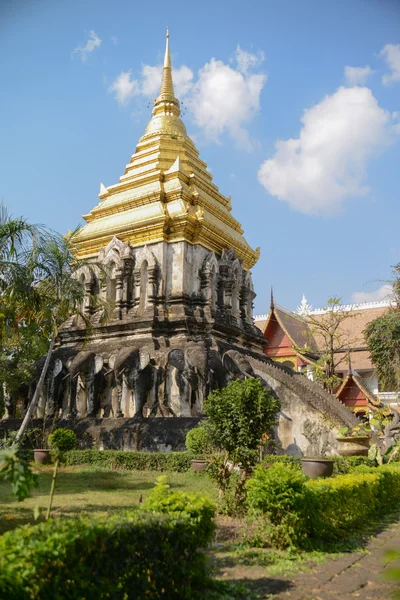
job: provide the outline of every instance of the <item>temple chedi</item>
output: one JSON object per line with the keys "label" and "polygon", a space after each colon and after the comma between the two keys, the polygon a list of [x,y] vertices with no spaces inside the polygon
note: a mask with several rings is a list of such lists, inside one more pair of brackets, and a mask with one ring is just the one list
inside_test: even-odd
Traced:
{"label": "temple chedi", "polygon": [[[337,400],[303,377],[272,363],[263,353],[264,337],[253,321],[253,302],[255,295],[250,271],[260,254],[250,247],[237,220],[231,215],[231,200],[220,193],[180,118],[180,104],[174,92],[168,34],[159,96],[155,100],[152,116],[123,175],[115,185],[101,186],[98,203],[85,217],[86,224],[74,238],[76,258],[85,260],[77,275],[84,284],[86,292],[82,310],[92,324],[89,337],[83,318],[72,317],[62,327],[36,416],[54,415],[79,421],[109,423],[114,432],[124,430],[124,441],[116,434],[102,441],[103,447],[179,447],[172,438],[167,443],[163,432],[171,423],[185,420],[164,417],[186,417],[193,424],[193,418],[201,416],[204,397],[212,390],[226,385],[234,378],[256,377],[273,388],[281,399],[287,421],[282,423],[279,445],[284,449],[296,443],[305,446],[307,442],[294,415],[299,410],[313,422],[330,414],[334,429],[355,419]],[[112,309],[111,318],[104,322],[104,310],[96,297],[108,302]],[[327,430],[325,437],[334,442],[334,432]],[[137,441],[143,434],[147,441]],[[149,443],[158,436],[159,443]]]}

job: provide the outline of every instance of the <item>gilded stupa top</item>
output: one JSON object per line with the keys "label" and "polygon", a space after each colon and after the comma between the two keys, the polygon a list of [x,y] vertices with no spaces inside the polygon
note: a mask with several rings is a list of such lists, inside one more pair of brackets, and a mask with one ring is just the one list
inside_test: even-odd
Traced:
{"label": "gilded stupa top", "polygon": [[199,244],[219,254],[225,249],[234,248],[246,269],[252,268],[259,256],[259,250],[253,250],[244,238],[241,226],[232,216],[230,199],[220,193],[191,139],[187,136],[186,129],[180,117],[180,104],[175,95],[172,76],[172,67],[169,48],[169,34],[167,29],[166,46],[160,91],[155,100],[151,118],[124,173],[117,184],[107,187],[101,184],[99,197],[101,202],[84,217],[87,223],[76,236],[76,255],[80,258],[94,258],[103,246],[107,245],[114,235],[124,241],[129,241],[132,247],[164,241],[173,242],[184,240],[192,244]]}
{"label": "gilded stupa top", "polygon": [[159,94],[154,103],[153,116],[146,129],[146,135],[155,133],[159,131],[173,133],[180,135],[186,135],[186,129],[180,117],[180,107],[179,102],[175,96],[172,75],[172,67],[169,49],[169,34],[167,28],[166,41],[166,45],[161,85]]}

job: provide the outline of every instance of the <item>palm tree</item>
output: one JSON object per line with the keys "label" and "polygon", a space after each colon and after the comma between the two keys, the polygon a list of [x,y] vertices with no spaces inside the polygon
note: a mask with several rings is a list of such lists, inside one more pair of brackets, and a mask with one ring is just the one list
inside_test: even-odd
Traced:
{"label": "palm tree", "polygon": [[0,201],[0,266],[1,270],[14,261],[17,261],[22,251],[24,251],[32,246],[33,241],[40,236],[42,228],[39,226],[30,224],[27,220],[22,217],[15,218],[10,215],[6,206]]}
{"label": "palm tree", "polygon": [[[0,338],[2,377],[2,389],[4,398],[8,397],[12,387],[16,385],[19,373],[15,366],[19,353],[25,356],[29,342],[26,328],[22,328],[16,314],[16,307],[13,296],[9,293],[15,282],[20,287],[24,279],[26,259],[42,235],[43,228],[32,224],[22,217],[15,218],[8,211],[4,204],[0,201]],[[32,334],[32,326],[28,333]]]}
{"label": "palm tree", "polygon": [[[46,330],[50,341],[46,358],[35,392],[16,437],[17,442],[21,439],[35,410],[41,393],[60,325],[66,321],[70,316],[75,315],[84,322],[88,334],[91,330],[91,322],[81,309],[82,304],[85,294],[84,284],[75,275],[78,270],[88,264],[84,261],[76,260],[73,253],[73,238],[78,229],[66,236],[50,235],[43,237],[41,241],[33,250],[26,265],[25,273],[29,276],[24,280],[29,282],[29,291],[24,290],[22,286],[13,291],[20,303],[20,318],[24,319],[29,322],[33,319]],[[95,309],[102,309],[103,313],[102,321],[108,320],[111,307],[109,303],[100,299],[96,296],[91,296],[91,302]],[[100,265],[95,265],[102,277],[107,277]]]}

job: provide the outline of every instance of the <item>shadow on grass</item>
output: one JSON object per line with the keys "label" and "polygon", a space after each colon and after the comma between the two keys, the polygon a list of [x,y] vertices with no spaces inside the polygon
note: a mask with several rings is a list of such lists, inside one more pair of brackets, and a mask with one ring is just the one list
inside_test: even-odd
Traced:
{"label": "shadow on grass", "polygon": [[33,510],[26,508],[13,507],[12,511],[0,513],[0,536],[4,533],[15,529],[23,525],[34,523],[33,514]]}
{"label": "shadow on grass", "polygon": [[[64,495],[70,494],[74,495],[87,492],[93,492],[97,491],[101,492],[124,491],[140,492],[151,489],[155,487],[157,475],[155,473],[153,481],[140,480],[136,482],[131,475],[124,472],[105,471],[93,472],[68,472],[62,471],[57,474],[56,489],[56,493]],[[39,486],[33,493],[34,497],[39,497],[48,495],[52,476],[51,472],[41,472],[39,475]],[[169,482],[170,488],[175,489],[184,487],[184,484],[173,482]],[[0,501],[5,504],[12,502],[12,496]]]}
{"label": "shadow on grass", "polygon": [[114,506],[97,504],[87,504],[83,507],[75,506],[70,507],[66,505],[57,506],[57,504],[53,507],[52,516],[56,518],[59,517],[71,517],[88,516],[92,513],[108,513],[109,515],[116,514],[120,514],[133,509],[138,508],[140,505],[139,495],[133,499],[132,503],[127,505],[118,505]]}

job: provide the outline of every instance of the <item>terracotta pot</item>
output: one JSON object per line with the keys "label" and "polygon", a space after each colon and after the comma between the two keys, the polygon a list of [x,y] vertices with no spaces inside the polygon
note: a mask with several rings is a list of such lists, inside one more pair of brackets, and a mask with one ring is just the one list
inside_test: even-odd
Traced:
{"label": "terracotta pot", "polygon": [[51,453],[50,449],[34,449],[34,461],[40,464],[49,464],[51,461]]}
{"label": "terracotta pot", "polygon": [[307,476],[311,478],[325,477],[329,477],[333,474],[334,461],[329,459],[321,459],[303,458],[302,461],[302,467],[303,473]]}
{"label": "terracotta pot", "polygon": [[346,437],[336,438],[338,442],[338,453],[342,456],[367,456],[370,444],[370,437],[364,436],[358,437]]}
{"label": "terracotta pot", "polygon": [[205,470],[207,466],[207,460],[203,459],[192,459],[191,462],[192,470],[196,472],[201,472]]}

